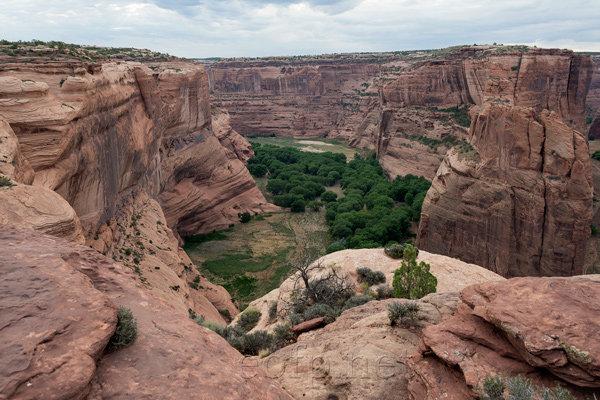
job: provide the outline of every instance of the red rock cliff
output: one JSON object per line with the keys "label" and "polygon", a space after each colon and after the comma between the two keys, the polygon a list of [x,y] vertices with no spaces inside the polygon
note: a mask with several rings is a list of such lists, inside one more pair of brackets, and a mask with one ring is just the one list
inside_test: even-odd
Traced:
{"label": "red rock cliff", "polygon": [[417,246],[431,252],[448,255],[486,267],[504,276],[548,276],[581,274],[586,244],[590,231],[593,190],[588,147],[583,134],[568,127],[555,112],[545,111],[538,114],[531,108],[501,106],[488,104],[472,123],[470,137],[471,146],[453,149],[441,164],[423,205]]}

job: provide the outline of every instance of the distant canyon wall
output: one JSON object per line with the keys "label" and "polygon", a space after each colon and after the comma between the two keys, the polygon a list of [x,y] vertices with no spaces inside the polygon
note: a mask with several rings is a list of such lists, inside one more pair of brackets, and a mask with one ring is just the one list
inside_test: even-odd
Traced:
{"label": "distant canyon wall", "polygon": [[341,126],[349,123],[360,124],[360,105],[362,97],[377,98],[377,92],[367,92],[366,89],[379,74],[379,65],[374,62],[352,63],[352,59],[331,64],[319,65],[299,65],[292,62],[279,64],[254,62],[222,63],[211,65],[208,69],[208,73],[212,104],[227,110],[231,116],[231,126],[243,136],[276,136],[300,138],[324,137],[335,131]]}

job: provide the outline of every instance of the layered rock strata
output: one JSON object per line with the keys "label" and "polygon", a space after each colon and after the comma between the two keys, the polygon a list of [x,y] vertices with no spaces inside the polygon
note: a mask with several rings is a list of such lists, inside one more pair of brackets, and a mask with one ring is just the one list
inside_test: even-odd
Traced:
{"label": "layered rock strata", "polygon": [[[148,292],[129,269],[111,261],[94,250],[34,231],[0,225],[0,246],[3,250],[0,266],[2,291],[0,311],[1,316],[0,363],[0,398],[96,399],[133,397],[223,399],[255,398],[268,399],[290,399],[258,366],[243,362],[244,358],[218,335],[198,325],[153,294]],[[102,353],[115,328],[117,305],[131,309],[137,324],[137,338],[132,345],[108,354]]]}
{"label": "layered rock strata", "polygon": [[[223,228],[236,220],[239,211],[260,211],[265,201],[240,160],[232,157],[212,132],[207,79],[202,65],[180,63],[149,65],[119,62],[98,64],[11,64],[6,64],[0,70],[0,115],[9,123],[19,139],[21,152],[35,171],[35,184],[56,191],[71,204],[80,218],[86,237],[93,236],[100,223],[116,216],[120,207],[140,191],[160,200],[170,226],[182,236]],[[232,192],[232,187],[242,188]]]}
{"label": "layered rock strata", "polygon": [[548,276],[581,274],[592,213],[593,185],[587,144],[583,135],[564,124],[556,113],[548,111],[538,114],[531,108],[488,105],[474,119],[470,133],[472,146],[457,147],[443,160],[423,205],[417,246],[436,253],[448,255],[481,265],[504,276]]}

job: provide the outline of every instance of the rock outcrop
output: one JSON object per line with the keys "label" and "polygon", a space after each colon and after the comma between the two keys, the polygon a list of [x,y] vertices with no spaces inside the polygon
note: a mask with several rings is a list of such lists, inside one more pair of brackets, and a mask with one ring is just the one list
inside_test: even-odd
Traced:
{"label": "rock outcrop", "polygon": [[[395,270],[400,268],[402,260],[389,258],[382,249],[358,249],[356,250],[345,250],[332,253],[317,260],[321,267],[313,270],[311,277],[317,278],[326,274],[330,268],[336,268],[347,280],[352,288],[358,292],[362,291],[356,268],[368,267],[375,271],[382,271],[386,278],[386,285],[391,287]],[[477,265],[469,264],[456,259],[426,252],[420,251],[417,260],[419,262],[423,261],[430,264],[430,272],[438,278],[437,292],[457,292],[469,285],[494,280],[505,280],[501,276]],[[270,320],[269,315],[269,308],[273,302],[277,302],[278,310],[283,310],[291,295],[294,288],[295,277],[291,276],[282,283],[279,288],[250,303],[248,308],[254,308],[261,311],[261,318],[254,330],[272,330],[278,323],[284,323],[287,316],[280,313],[276,321]]]}
{"label": "rock outcrop", "polygon": [[592,213],[593,185],[587,144],[583,135],[565,125],[556,113],[547,111],[538,114],[530,108],[489,105],[473,121],[470,132],[472,147],[466,146],[453,150],[443,161],[424,202],[417,242],[417,247],[440,254],[445,254],[484,266],[506,277],[527,275],[536,276],[572,275],[581,274]]}
{"label": "rock outcrop", "polygon": [[419,353],[410,361],[409,386],[412,399],[428,399],[439,398],[458,399],[477,398],[474,389],[482,384],[483,380],[489,375],[513,376],[521,374],[531,379],[538,385],[553,387],[559,382],[566,386],[579,398],[590,398],[591,392],[584,388],[597,388],[600,384],[598,336],[599,328],[600,280],[591,275],[566,279],[558,278],[516,278],[501,282],[488,282],[468,287],[461,292],[460,297],[462,301],[454,315],[445,317],[441,324],[424,328]]}
{"label": "rock outcrop", "polygon": [[346,400],[373,399],[408,399],[407,361],[410,355],[416,351],[420,338],[420,332],[424,327],[441,322],[442,316],[453,311],[459,301],[455,294],[431,294],[419,301],[420,309],[416,320],[405,326],[390,326],[387,310],[387,305],[397,300],[372,301],[364,305],[347,310],[334,322],[321,329],[301,334],[296,343],[283,348],[267,357],[257,360],[258,364],[266,371],[267,375],[276,379],[282,387],[296,399],[342,399]]}
{"label": "rock outcrop", "polygon": [[[0,311],[1,330],[0,351],[0,398],[32,399],[36,398],[79,399],[123,398],[133,394],[137,397],[223,399],[255,398],[268,399],[287,399],[291,398],[257,367],[244,361],[243,357],[216,334],[200,326],[145,289],[129,269],[111,261],[94,250],[34,231],[0,225],[0,246],[3,250],[0,266],[2,291]],[[116,305],[130,308],[137,322],[138,337],[131,346],[103,355],[103,351],[116,326]]]}
{"label": "rock outcrop", "polygon": [[4,119],[0,116],[0,179],[9,180],[0,186],[0,224],[5,224],[35,229],[59,237],[63,237],[80,244],[84,243],[84,237],[81,228],[79,218],[71,206],[59,195],[51,190],[42,187],[30,186],[34,178],[34,172],[26,158],[21,153],[18,140],[10,126]]}

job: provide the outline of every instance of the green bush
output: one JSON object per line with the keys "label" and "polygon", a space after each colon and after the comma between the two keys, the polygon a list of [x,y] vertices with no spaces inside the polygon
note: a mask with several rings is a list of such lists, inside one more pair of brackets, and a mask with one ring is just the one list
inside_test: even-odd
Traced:
{"label": "green bush", "polygon": [[383,272],[379,271],[374,271],[367,267],[360,267],[362,268],[357,268],[356,272],[357,272],[359,278],[357,279],[361,282],[366,282],[370,286],[385,282],[386,278]]}
{"label": "green bush", "polygon": [[248,332],[254,328],[257,324],[261,317],[261,312],[254,308],[247,309],[238,319],[237,327],[244,332]]}
{"label": "green bush", "polygon": [[336,311],[330,306],[326,304],[322,304],[318,303],[310,306],[307,309],[304,313],[304,319],[305,321],[321,317],[326,317],[326,322],[329,323],[333,322],[337,316]]}
{"label": "green bush", "polygon": [[354,296],[348,299],[344,305],[342,310],[345,310],[356,307],[362,305],[363,305],[375,299],[374,297],[367,295],[363,295],[365,296]]}
{"label": "green bush", "polygon": [[275,351],[295,341],[296,337],[291,331],[289,324],[281,324],[274,327],[273,333],[272,350]]}
{"label": "green bush", "polygon": [[394,297],[394,293],[393,288],[390,287],[386,285],[380,285],[376,287],[375,291],[376,299],[381,300]]}
{"label": "green bush", "polygon": [[593,158],[597,160],[600,160],[600,150],[596,151],[590,156]]}
{"label": "green bush", "polygon": [[394,297],[401,298],[418,299],[430,293],[435,293],[437,285],[437,278],[429,272],[431,266],[423,261],[418,264],[416,263],[417,249],[411,245],[407,243],[404,253],[401,268],[395,270],[393,279]]}
{"label": "green bush", "polygon": [[251,334],[246,334],[238,338],[241,340],[232,340],[231,345],[243,354],[250,355],[258,355],[259,351],[266,349],[271,349],[273,342],[273,336],[265,331],[257,331]]}
{"label": "green bush", "polygon": [[335,252],[340,251],[345,249],[345,246],[333,244],[326,248],[326,254],[329,254]]}
{"label": "green bush", "polygon": [[388,316],[390,320],[390,325],[394,326],[400,321],[400,325],[404,325],[407,319],[411,320],[415,318],[417,314],[421,307],[415,302],[403,303],[396,301],[388,305]]}
{"label": "green bush", "polygon": [[[395,243],[388,246],[384,249],[385,254],[394,259],[399,259],[403,258],[405,247],[406,249],[407,243],[400,244],[396,243]],[[418,256],[419,252],[418,248],[414,247],[414,248],[416,252],[416,256]]]}
{"label": "green bush", "polygon": [[530,380],[518,375],[519,376],[503,378],[498,376],[488,376],[484,381],[482,387],[476,389],[480,394],[480,400],[536,400],[540,399],[545,400],[573,400],[574,398],[568,390],[558,385],[554,389],[542,388],[541,392],[537,390]]}
{"label": "green bush", "polygon": [[238,213],[238,217],[239,217],[242,223],[246,223],[250,222],[250,221],[252,217],[250,213],[249,212],[245,212],[243,213]]}
{"label": "green bush", "polygon": [[278,311],[277,301],[273,301],[269,306],[269,319],[271,320],[275,320],[277,319]]}
{"label": "green bush", "polygon": [[12,183],[8,177],[0,175],[0,187],[3,187],[8,186],[8,187],[12,186],[16,186],[16,185]]}
{"label": "green bush", "polygon": [[304,212],[305,210],[306,204],[304,200],[298,199],[297,199],[290,205],[291,212]]}
{"label": "green bush", "polygon": [[130,309],[120,305],[118,313],[118,320],[116,329],[107,346],[108,351],[115,351],[130,345],[137,339],[137,324]]}
{"label": "green bush", "polygon": [[594,141],[595,139],[594,135],[590,135],[592,134],[588,135],[588,140],[590,141]]}
{"label": "green bush", "polygon": [[326,203],[336,201],[336,200],[338,196],[336,193],[330,190],[326,191],[321,194],[321,201],[326,202]]}

